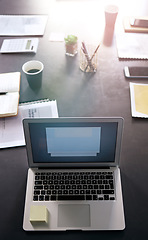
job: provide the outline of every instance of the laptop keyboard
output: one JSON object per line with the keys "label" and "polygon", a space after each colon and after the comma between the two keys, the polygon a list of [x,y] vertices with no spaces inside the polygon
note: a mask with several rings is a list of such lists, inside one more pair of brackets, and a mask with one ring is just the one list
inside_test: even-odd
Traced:
{"label": "laptop keyboard", "polygon": [[57,172],[36,172],[35,175],[34,186],[34,190],[33,201],[55,201],[78,200],[97,200],[101,201],[105,200],[107,201],[111,200],[115,200],[114,179],[114,175],[112,171],[84,172],[78,171],[74,172],[61,171]]}

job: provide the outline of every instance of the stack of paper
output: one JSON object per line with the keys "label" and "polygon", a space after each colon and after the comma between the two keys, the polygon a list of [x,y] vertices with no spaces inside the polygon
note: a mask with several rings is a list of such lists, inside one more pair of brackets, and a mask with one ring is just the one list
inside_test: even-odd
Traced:
{"label": "stack of paper", "polygon": [[19,107],[18,115],[16,117],[6,118],[1,118],[0,121],[0,148],[5,148],[10,147],[21,146],[25,145],[25,142],[23,128],[22,120],[25,118],[38,118],[43,117],[41,118],[52,117],[58,117],[58,113],[56,99],[55,101],[51,101],[47,100],[35,102],[21,104]]}

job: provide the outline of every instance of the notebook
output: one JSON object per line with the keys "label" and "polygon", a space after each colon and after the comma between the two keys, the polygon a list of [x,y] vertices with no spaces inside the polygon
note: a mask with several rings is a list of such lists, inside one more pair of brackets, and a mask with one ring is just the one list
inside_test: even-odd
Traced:
{"label": "notebook", "polygon": [[148,86],[147,84],[143,84],[135,83],[130,82],[130,91],[131,105],[131,109],[132,117],[135,117],[148,118]]}
{"label": "notebook", "polygon": [[133,19],[137,19],[135,18],[140,19],[142,19],[147,20],[147,16],[139,17],[140,16],[136,17],[138,16],[135,17],[127,16],[125,17],[124,18],[123,23],[125,32],[136,33],[148,33],[148,28],[142,27],[137,27],[137,26],[135,27],[130,24],[130,21]]}
{"label": "notebook", "polygon": [[28,160],[28,166],[29,164],[24,212],[23,229],[27,231],[46,231],[87,230],[123,230],[125,226],[124,212],[119,164],[123,125],[123,118],[45,118],[35,119],[24,119],[23,122]]}
{"label": "notebook", "polygon": [[147,34],[135,33],[118,33],[120,34],[116,34],[116,38],[117,48],[118,58],[121,59],[148,59],[148,53],[147,55],[148,49],[147,44],[146,44],[148,40],[148,36]]}
{"label": "notebook", "polygon": [[18,108],[20,92],[20,83],[21,73],[19,72],[12,72],[8,73],[4,73],[0,74],[0,117],[5,117],[16,116],[18,113]]}

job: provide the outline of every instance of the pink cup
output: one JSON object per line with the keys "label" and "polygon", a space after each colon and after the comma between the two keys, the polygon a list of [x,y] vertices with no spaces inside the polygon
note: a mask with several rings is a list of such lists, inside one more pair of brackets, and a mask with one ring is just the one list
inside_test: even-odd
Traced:
{"label": "pink cup", "polygon": [[118,13],[118,7],[115,5],[107,5],[105,8],[105,18],[106,26],[110,27],[114,27]]}

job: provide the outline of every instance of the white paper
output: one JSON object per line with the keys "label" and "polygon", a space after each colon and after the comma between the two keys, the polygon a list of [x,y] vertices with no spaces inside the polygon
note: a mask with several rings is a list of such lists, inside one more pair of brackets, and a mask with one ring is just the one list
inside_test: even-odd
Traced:
{"label": "white paper", "polygon": [[11,73],[6,73],[0,74],[0,92],[15,92],[17,91],[18,93],[20,86],[20,72],[13,72]]}
{"label": "white paper", "polygon": [[43,35],[48,17],[47,15],[0,15],[0,36],[28,36],[39,35]]}
{"label": "white paper", "polygon": [[2,118],[0,118],[0,148],[5,148],[10,147],[21,146],[25,145],[25,142],[23,128],[22,120],[25,118],[38,118],[43,117],[41,118],[54,117],[58,117],[58,113],[56,99],[55,101],[39,102],[31,104],[32,103],[19,105],[19,108],[18,115],[14,117]]}
{"label": "white paper", "polygon": [[6,73],[0,74],[0,91],[1,93],[5,92],[5,94],[0,94],[0,116],[9,116],[13,115],[13,116],[17,114],[19,98],[20,79],[20,72],[13,72],[9,73]]}
{"label": "white paper", "polygon": [[64,40],[65,34],[61,32],[51,32],[49,37],[49,41],[54,42],[63,42]]}
{"label": "white paper", "polygon": [[4,116],[5,113],[5,117],[7,114],[10,118],[10,114],[13,115],[11,114],[15,115],[17,113],[18,105],[19,97],[19,93],[17,92],[10,93],[12,92],[8,93],[4,94],[6,95],[0,95],[0,114]]}
{"label": "white paper", "polygon": [[148,34],[136,33],[120,33],[116,35],[117,49],[118,53],[118,57],[122,59],[148,59],[148,43],[147,45],[148,39]]}

